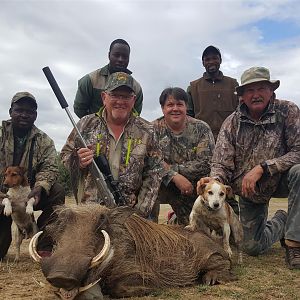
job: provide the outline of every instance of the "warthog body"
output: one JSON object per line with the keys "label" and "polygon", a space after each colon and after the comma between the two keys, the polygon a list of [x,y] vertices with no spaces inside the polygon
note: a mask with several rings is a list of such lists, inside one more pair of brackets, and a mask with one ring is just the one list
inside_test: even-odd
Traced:
{"label": "warthog body", "polygon": [[[212,284],[216,282],[225,282],[233,279],[230,269],[230,259],[222,247],[204,234],[197,232],[192,232],[180,227],[159,224],[146,220],[134,213],[132,209],[125,207],[116,208],[111,210],[99,205],[87,205],[69,208],[65,208],[58,211],[58,219],[49,230],[56,244],[55,249],[51,257],[40,259],[42,270],[47,280],[54,286],[64,291],[71,292],[98,280],[103,293],[116,297],[140,296],[149,293],[155,289],[174,286],[185,286],[193,284],[199,281],[208,284]],[[104,243],[103,229],[110,236],[110,248],[105,258],[98,266],[91,267],[91,262],[103,247]]]}

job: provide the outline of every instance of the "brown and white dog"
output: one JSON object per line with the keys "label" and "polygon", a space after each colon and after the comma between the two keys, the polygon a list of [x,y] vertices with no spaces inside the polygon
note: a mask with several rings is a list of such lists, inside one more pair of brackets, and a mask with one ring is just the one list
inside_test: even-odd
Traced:
{"label": "brown and white dog", "polygon": [[231,259],[232,253],[229,240],[231,234],[238,251],[238,263],[242,264],[242,253],[243,229],[238,217],[234,212],[230,205],[225,201],[226,197],[232,197],[232,190],[230,186],[226,186],[219,182],[213,179],[206,183],[198,184],[197,189],[197,194],[199,195],[194,204],[189,219],[189,224],[186,228],[193,231],[201,230],[213,237],[215,233],[222,236],[224,250],[228,253],[228,254]]}
{"label": "brown and white dog", "polygon": [[4,185],[8,187],[7,197],[2,200],[2,204],[4,205],[4,215],[9,216],[11,215],[12,219],[17,227],[14,238],[15,239],[16,251],[15,261],[18,261],[20,256],[20,247],[23,239],[27,239],[32,237],[38,230],[37,225],[34,219],[33,210],[34,198],[26,199],[31,190],[26,176],[25,175],[25,168],[17,166],[9,166],[5,172]]}

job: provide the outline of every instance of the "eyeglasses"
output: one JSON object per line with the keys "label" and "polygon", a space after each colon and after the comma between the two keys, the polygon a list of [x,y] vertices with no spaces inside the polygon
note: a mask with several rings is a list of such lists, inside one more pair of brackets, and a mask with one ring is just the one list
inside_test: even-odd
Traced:
{"label": "eyeglasses", "polygon": [[111,100],[115,101],[120,100],[129,101],[133,99],[135,95],[136,94],[123,95],[112,93],[108,93],[108,96],[109,94]]}

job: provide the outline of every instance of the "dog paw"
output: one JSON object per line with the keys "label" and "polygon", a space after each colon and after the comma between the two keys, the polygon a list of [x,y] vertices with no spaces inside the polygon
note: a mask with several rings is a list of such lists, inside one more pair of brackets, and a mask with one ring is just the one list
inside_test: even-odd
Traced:
{"label": "dog paw", "polygon": [[[10,202],[8,200],[5,204],[3,213],[4,213],[5,216],[10,216],[12,213],[12,207]],[[4,203],[5,198],[3,201]]]}
{"label": "dog paw", "polygon": [[195,231],[195,226],[191,225],[187,225],[186,227],[185,225],[185,229],[189,230],[190,231]]}
{"label": "dog paw", "polygon": [[210,271],[205,274],[204,275],[202,279],[203,284],[208,285],[215,285],[218,281],[218,273],[213,271]]}
{"label": "dog paw", "polygon": [[33,211],[33,206],[31,205],[27,205],[26,208],[26,213],[30,215],[32,215],[34,210]]}
{"label": "dog paw", "polygon": [[228,254],[229,258],[231,258],[233,253],[232,252],[231,248],[230,247],[231,246],[225,247],[224,251],[225,249],[225,252],[229,253]]}

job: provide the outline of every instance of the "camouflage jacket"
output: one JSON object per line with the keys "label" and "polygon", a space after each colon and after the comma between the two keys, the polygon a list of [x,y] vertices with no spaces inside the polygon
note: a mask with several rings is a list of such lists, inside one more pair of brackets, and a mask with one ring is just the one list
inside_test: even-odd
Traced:
{"label": "camouflage jacket", "polygon": [[210,171],[210,163],[214,148],[214,139],[210,127],[204,122],[187,116],[187,120],[186,127],[182,134],[178,135],[174,134],[167,126],[164,117],[159,118],[153,122],[159,141],[160,148],[162,149],[164,160],[166,163],[170,165],[170,169],[165,172],[163,179],[163,183],[167,186],[176,173],[178,173],[184,176],[194,184],[202,177],[208,175]]}
{"label": "camouflage jacket", "polygon": [[[108,79],[109,75],[110,75],[108,65],[96,70],[88,74],[81,78],[78,82],[78,87],[74,103],[74,111],[79,118],[81,118],[86,115],[98,112],[103,105],[101,95],[101,93],[104,89]],[[134,107],[136,111],[140,114],[142,109],[143,99],[143,95],[141,87],[139,83],[134,79],[134,87],[136,95],[136,99]],[[132,72],[126,69],[126,73],[131,74]]]}
{"label": "camouflage jacket", "polygon": [[[156,200],[162,176],[162,155],[159,149],[156,135],[151,124],[140,117],[136,116],[133,113],[124,129],[121,147],[121,153],[119,174],[118,178],[120,189],[128,205],[133,206],[141,211],[145,216],[149,215]],[[76,169],[73,162],[78,160],[76,153],[77,149],[81,144],[74,129],[69,136],[61,152],[62,159],[66,167],[70,168],[72,177],[80,175],[78,182],[79,186],[76,196],[79,202],[86,202],[93,201],[101,203],[101,191],[97,191],[89,169],[81,170],[78,165]],[[108,158],[111,151],[109,133],[106,122],[103,117],[101,112],[85,116],[78,123],[78,127],[86,143],[94,149],[98,149],[99,154],[103,154]]]}
{"label": "camouflage jacket", "polygon": [[[19,165],[28,169],[29,160],[29,156],[32,140],[35,139],[32,164],[32,170],[34,186],[42,186],[48,194],[48,192],[58,177],[57,154],[53,140],[46,134],[35,126],[33,126],[27,139],[23,156]],[[14,140],[11,120],[1,122],[3,127],[0,127],[0,145],[1,149],[0,164],[0,171],[2,177],[7,166],[11,166],[13,164]]]}
{"label": "camouflage jacket", "polygon": [[266,161],[271,176],[264,176],[257,182],[257,195],[254,195],[250,200],[257,203],[266,203],[275,191],[280,180],[282,173],[288,170],[294,165],[300,163],[300,111],[296,104],[288,101],[272,99],[260,120],[255,122],[249,117],[245,104],[241,104],[236,111],[227,118],[223,124],[217,141],[215,150],[212,161],[211,177],[215,177],[224,183],[232,185],[233,189],[236,194],[241,195],[241,186],[244,175],[248,172],[255,166]]}

